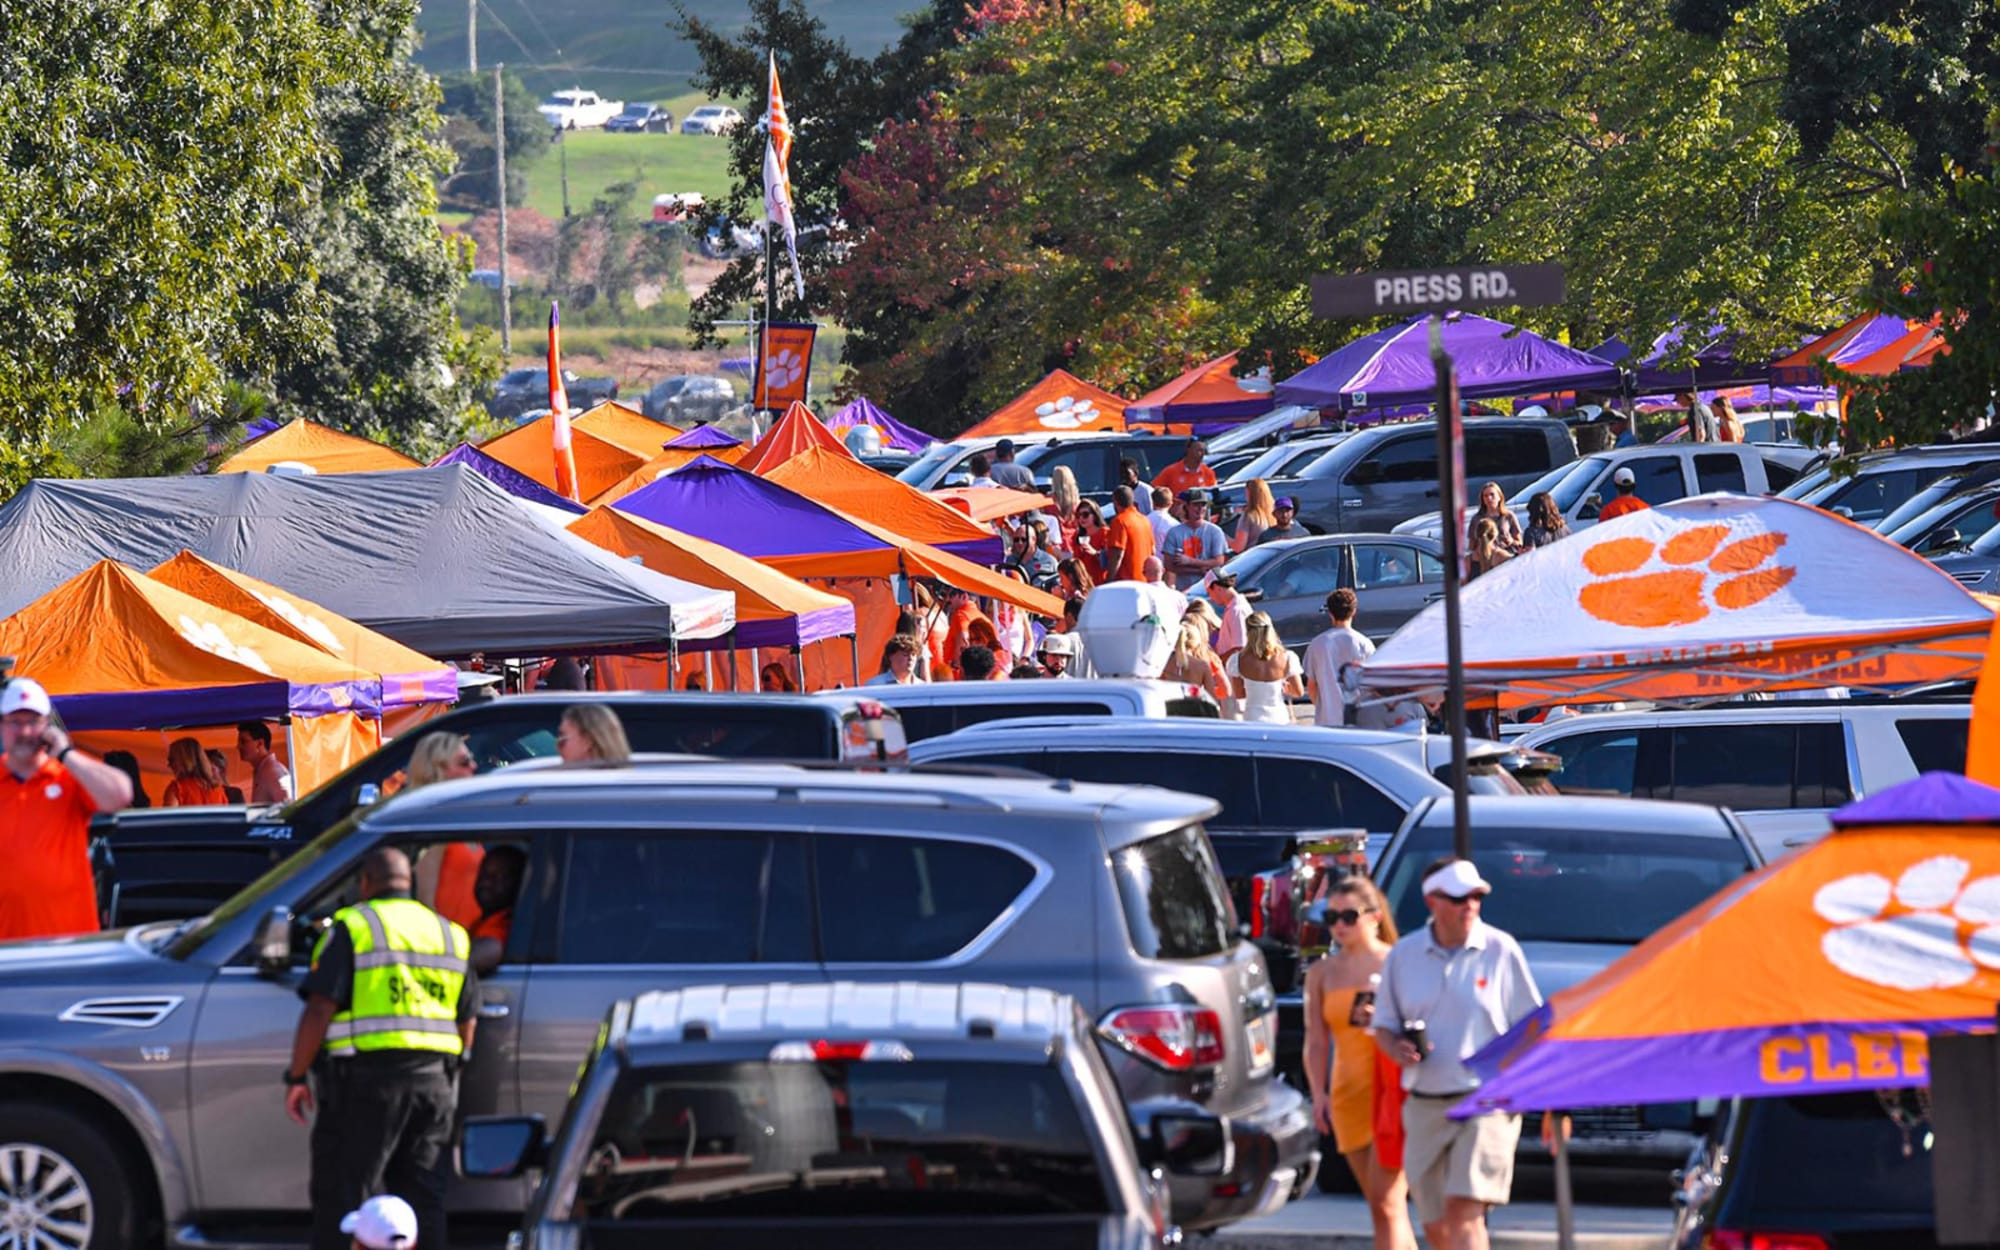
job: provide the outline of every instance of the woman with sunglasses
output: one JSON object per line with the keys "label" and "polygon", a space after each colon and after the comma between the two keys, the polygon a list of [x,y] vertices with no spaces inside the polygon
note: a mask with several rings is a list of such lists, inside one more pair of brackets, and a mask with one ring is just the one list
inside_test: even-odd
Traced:
{"label": "woman with sunglasses", "polygon": [[1077,503],[1074,513],[1076,525],[1071,539],[1073,555],[1082,562],[1096,583],[1104,580],[1105,570],[1101,548],[1106,539],[1104,518],[1096,504],[1088,500]]}
{"label": "woman with sunglasses", "polygon": [[1316,1127],[1334,1137],[1337,1149],[1358,1181],[1369,1204],[1375,1250],[1411,1250],[1416,1245],[1409,1220],[1407,1183],[1402,1171],[1400,1073],[1378,1048],[1371,1032],[1375,992],[1386,957],[1399,936],[1380,890],[1366,877],[1350,876],[1337,883],[1325,898],[1325,917],[1334,949],[1308,969],[1304,993],[1307,1030],[1304,1058]]}

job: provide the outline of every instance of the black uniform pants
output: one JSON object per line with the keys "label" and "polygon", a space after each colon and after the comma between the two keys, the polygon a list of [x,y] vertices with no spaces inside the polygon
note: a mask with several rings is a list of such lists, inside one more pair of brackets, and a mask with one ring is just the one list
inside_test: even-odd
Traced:
{"label": "black uniform pants", "polygon": [[371,1055],[349,1060],[329,1060],[317,1066],[318,1108],[310,1139],[313,1250],[349,1250],[352,1238],[338,1230],[341,1219],[371,1197],[385,1192],[402,1198],[414,1209],[419,1225],[418,1250],[448,1250],[443,1197],[448,1174],[456,1091],[443,1059],[416,1058],[384,1062]]}

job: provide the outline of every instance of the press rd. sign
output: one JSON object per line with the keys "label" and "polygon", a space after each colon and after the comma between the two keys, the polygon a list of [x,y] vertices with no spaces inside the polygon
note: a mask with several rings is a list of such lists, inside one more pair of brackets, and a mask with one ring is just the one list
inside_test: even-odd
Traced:
{"label": "press rd. sign", "polygon": [[1490,306],[1543,306],[1561,303],[1565,293],[1564,272],[1557,263],[1513,266],[1482,266],[1315,277],[1312,283],[1313,313],[1321,317],[1359,317],[1412,312],[1442,312]]}

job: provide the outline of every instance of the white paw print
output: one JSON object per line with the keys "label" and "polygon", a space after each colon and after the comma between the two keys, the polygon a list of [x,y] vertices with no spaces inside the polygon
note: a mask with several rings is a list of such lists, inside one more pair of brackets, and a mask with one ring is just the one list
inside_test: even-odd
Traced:
{"label": "white paw print", "polygon": [[[1824,935],[1821,948],[1830,962],[1848,975],[1889,988],[1909,991],[1952,988],[1972,980],[1982,967],[2000,970],[2000,875],[1965,882],[1970,864],[1954,856],[1937,856],[1910,866],[1894,884],[1878,873],[1849,875],[1822,886],[1814,896],[1814,911],[1836,927]],[[1892,900],[1908,911],[1883,919]],[[1972,926],[1970,936],[1961,940],[1962,927]]]}
{"label": "white paw print", "polygon": [[770,390],[779,391],[788,390],[798,382],[804,372],[804,362],[798,351],[791,348],[783,348],[770,358],[766,366],[766,385]]}
{"label": "white paw print", "polygon": [[1054,401],[1042,403],[1036,407],[1035,412],[1040,424],[1045,427],[1056,429],[1077,429],[1089,423],[1100,414],[1093,401],[1086,399],[1080,401],[1066,395]]}
{"label": "white paw print", "polygon": [[253,596],[324,649],[336,654],[345,652],[344,646],[323,621],[307,614],[291,602],[280,597],[252,591]]}
{"label": "white paw print", "polygon": [[258,652],[251,648],[238,645],[230,640],[218,624],[211,622],[198,622],[184,614],[179,617],[179,631],[184,639],[200,649],[267,675],[275,675],[273,670]]}

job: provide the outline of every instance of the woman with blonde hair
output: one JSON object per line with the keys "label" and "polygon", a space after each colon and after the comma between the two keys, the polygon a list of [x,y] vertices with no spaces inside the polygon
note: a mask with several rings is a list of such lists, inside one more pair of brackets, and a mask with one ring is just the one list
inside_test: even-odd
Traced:
{"label": "woman with blonde hair", "polygon": [[1219,707],[1227,705],[1228,691],[1208,644],[1209,632],[1191,612],[1181,623],[1174,647],[1161,671],[1161,679],[1198,688],[1216,702]]}
{"label": "woman with blonde hair", "polygon": [[1403,1173],[1400,1072],[1376,1045],[1372,1032],[1374,1001],[1387,955],[1399,934],[1381,891],[1365,876],[1348,876],[1334,885],[1325,898],[1325,917],[1334,949],[1308,969],[1304,989],[1306,1027],[1304,1061],[1316,1127],[1330,1136],[1363,1190],[1373,1223],[1373,1250],[1409,1250],[1416,1246],[1407,1211],[1407,1183]]}
{"label": "woman with blonde hair", "polygon": [[168,749],[168,764],[175,777],[163,791],[162,806],[181,806],[219,805],[230,802],[221,776],[217,773],[198,740],[192,737],[182,737],[171,742]]}
{"label": "woman with blonde hair", "polygon": [[1515,554],[1502,540],[1499,528],[1492,519],[1483,517],[1475,521],[1472,531],[1472,543],[1468,558],[1468,580],[1490,572]]}
{"label": "woman with blonde hair", "polygon": [[415,745],[402,789],[409,790],[443,781],[471,777],[477,772],[476,763],[469,750],[467,736],[445,732],[434,732],[422,736]]}
{"label": "woman with blonde hair", "polygon": [[557,737],[557,753],[565,763],[574,764],[586,762],[621,764],[628,762],[632,753],[626,734],[615,712],[601,704],[576,704],[565,709],[560,719]]}
{"label": "woman with blonde hair", "polygon": [[1068,466],[1057,466],[1051,471],[1049,495],[1054,503],[1054,512],[1058,525],[1060,550],[1066,553],[1072,552],[1077,523],[1076,512],[1082,497],[1073,472]]}
{"label": "woman with blonde hair", "polygon": [[1304,696],[1301,666],[1296,655],[1283,645],[1270,615],[1260,611],[1251,614],[1245,626],[1245,645],[1229,657],[1227,668],[1235,698],[1241,702],[1245,721],[1286,724],[1292,723],[1290,699]]}
{"label": "woman with blonde hair", "polygon": [[1247,483],[1245,505],[1239,517],[1231,547],[1233,552],[1240,553],[1256,543],[1261,534],[1276,523],[1274,497],[1265,479],[1253,478]]}
{"label": "woman with blonde hair", "polygon": [[[415,865],[416,896],[439,913],[471,931],[482,915],[473,889],[486,851],[478,842],[449,842],[435,853],[422,853]],[[417,740],[400,786],[392,792],[400,794],[426,786],[474,776],[478,770],[465,735],[441,731],[428,733]]]}

